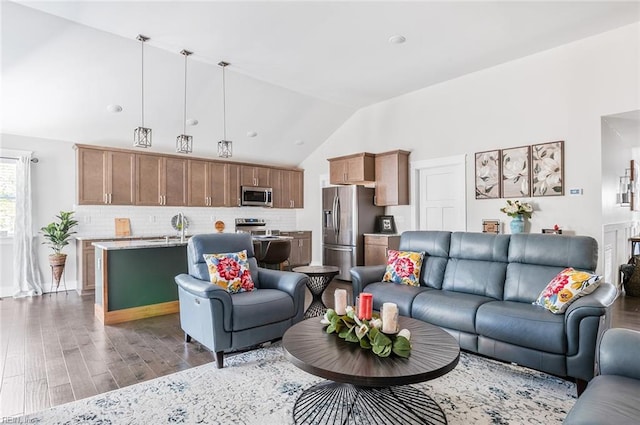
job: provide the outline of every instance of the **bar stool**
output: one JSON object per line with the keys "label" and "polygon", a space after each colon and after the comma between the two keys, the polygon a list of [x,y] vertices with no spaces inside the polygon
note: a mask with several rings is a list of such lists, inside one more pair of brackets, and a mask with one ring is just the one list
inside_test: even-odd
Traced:
{"label": "bar stool", "polygon": [[282,270],[282,264],[288,260],[291,250],[291,244],[290,240],[272,240],[268,242],[266,247],[258,260],[259,266],[265,268],[273,268]]}

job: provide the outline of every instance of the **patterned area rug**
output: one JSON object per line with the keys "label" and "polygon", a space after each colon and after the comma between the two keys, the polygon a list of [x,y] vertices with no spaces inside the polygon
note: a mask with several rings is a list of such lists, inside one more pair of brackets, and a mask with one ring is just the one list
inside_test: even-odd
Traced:
{"label": "patterned area rug", "polygon": [[[247,424],[293,424],[292,412],[295,401],[304,389],[323,380],[298,369],[285,359],[280,343],[274,345],[226,358],[225,368],[219,369],[212,363],[46,410],[18,419],[19,423],[108,425],[113,424]],[[463,352],[459,363],[453,371],[435,380],[413,385],[435,399],[444,411],[449,424],[560,424],[575,401],[575,384],[548,375],[513,365],[501,363]]]}

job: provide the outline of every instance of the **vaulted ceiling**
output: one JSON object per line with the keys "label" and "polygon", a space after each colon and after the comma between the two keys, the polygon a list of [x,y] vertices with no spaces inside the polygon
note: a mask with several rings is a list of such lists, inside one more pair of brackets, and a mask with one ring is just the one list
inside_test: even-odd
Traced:
{"label": "vaulted ceiling", "polygon": [[[137,33],[151,38],[145,45],[145,125],[153,129],[153,151],[172,152],[176,137],[182,133],[185,90],[183,48],[195,52],[187,61],[187,119],[198,119],[198,125],[186,127],[186,132],[194,137],[194,156],[216,157],[216,142],[223,136],[221,59],[231,64],[226,71],[226,137],[234,142],[234,160],[293,165],[300,163],[360,107],[362,107],[640,20],[639,2],[402,2],[212,1],[81,1],[11,2],[2,0],[2,132],[83,143],[131,147],[134,128],[141,124],[141,56]],[[403,35],[407,42],[395,45],[388,40],[393,35]],[[123,111],[115,114],[106,109],[109,104],[122,105]]]}

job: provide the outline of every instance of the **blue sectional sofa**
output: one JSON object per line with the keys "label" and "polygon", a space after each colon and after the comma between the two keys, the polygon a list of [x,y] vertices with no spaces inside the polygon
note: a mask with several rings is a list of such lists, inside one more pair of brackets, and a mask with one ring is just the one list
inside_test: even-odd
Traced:
{"label": "blue sectional sofa", "polygon": [[614,285],[604,282],[592,293],[573,302],[564,314],[553,314],[544,308],[532,304],[550,281],[566,267],[594,272],[597,262],[597,243],[592,237],[539,234],[502,235],[462,232],[426,231],[409,231],[401,235],[399,250],[426,252],[421,271],[419,287],[382,282],[385,265],[355,267],[351,269],[354,298],[363,291],[373,293],[374,309],[380,309],[383,302],[395,302],[401,315],[412,317],[442,327],[457,339],[462,349],[535,369],[559,376],[574,378],[578,384],[578,394],[594,375],[594,358],[600,322],[617,296],[617,290]]}

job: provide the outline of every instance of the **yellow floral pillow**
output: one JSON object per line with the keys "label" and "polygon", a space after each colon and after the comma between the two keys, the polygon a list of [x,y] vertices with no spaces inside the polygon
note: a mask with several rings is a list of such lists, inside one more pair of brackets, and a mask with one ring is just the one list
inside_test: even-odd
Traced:
{"label": "yellow floral pillow", "polygon": [[254,290],[254,283],[251,276],[247,256],[247,251],[245,250],[235,253],[205,254],[203,256],[208,267],[211,283],[221,287],[230,293],[248,292]]}
{"label": "yellow floral pillow", "polygon": [[582,271],[578,271],[572,268],[567,268],[563,270],[547,285],[538,298],[533,304],[542,306],[555,314],[560,314],[564,313],[570,304],[579,298],[592,292],[599,286],[602,277]]}
{"label": "yellow floral pillow", "polygon": [[388,252],[388,258],[386,270],[382,280],[385,282],[391,282],[413,286],[420,286],[419,279],[424,256],[424,252],[399,251],[390,249]]}

